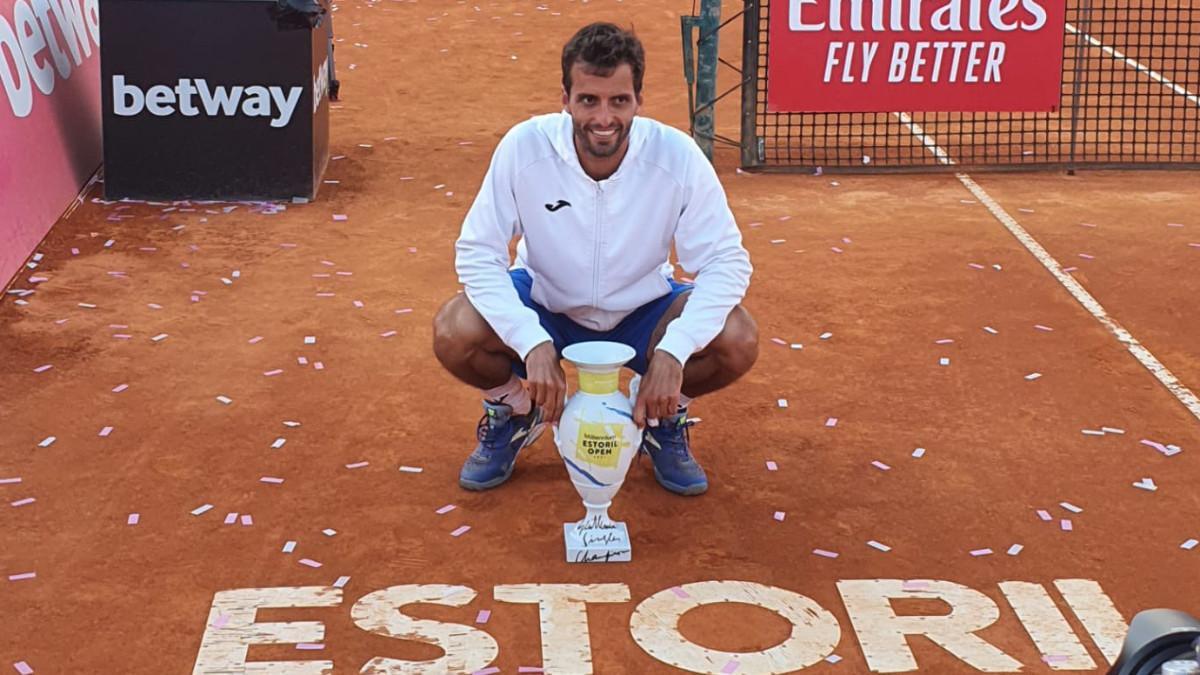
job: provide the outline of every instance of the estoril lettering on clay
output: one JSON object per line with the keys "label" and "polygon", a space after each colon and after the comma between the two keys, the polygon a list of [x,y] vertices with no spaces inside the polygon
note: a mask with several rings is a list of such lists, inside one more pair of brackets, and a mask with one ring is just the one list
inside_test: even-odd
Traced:
{"label": "estoril lettering on clay", "polygon": [[189,117],[204,115],[210,117],[239,115],[268,118],[272,128],[287,127],[303,93],[303,87],[295,86],[288,88],[277,86],[212,85],[204,78],[180,78],[175,86],[159,84],[144,89],[136,84],[126,82],[125,75],[112,75],[113,111],[116,115],[130,117],[147,112],[153,115],[163,117],[177,114]]}

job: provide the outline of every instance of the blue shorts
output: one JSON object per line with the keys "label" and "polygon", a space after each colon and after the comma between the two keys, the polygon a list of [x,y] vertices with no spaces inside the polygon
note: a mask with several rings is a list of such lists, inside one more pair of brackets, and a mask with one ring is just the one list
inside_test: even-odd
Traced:
{"label": "blue shorts", "polygon": [[[541,325],[551,336],[557,352],[561,356],[563,349],[572,344],[588,341],[611,341],[626,344],[635,350],[636,356],[625,366],[643,375],[648,365],[647,352],[652,335],[659,322],[677,297],[694,287],[689,284],[682,284],[672,279],[668,279],[672,290],[665,295],[642,305],[627,316],[610,331],[594,331],[579,325],[565,315],[551,312],[538,304],[531,298],[532,278],[525,269],[512,269],[510,276],[523,304],[537,313]],[[523,379],[527,376],[523,362],[514,362],[513,371]]]}

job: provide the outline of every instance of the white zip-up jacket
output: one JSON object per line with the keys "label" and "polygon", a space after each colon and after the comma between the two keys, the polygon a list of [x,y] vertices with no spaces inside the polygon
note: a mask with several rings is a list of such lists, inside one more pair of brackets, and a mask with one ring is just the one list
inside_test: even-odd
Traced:
{"label": "white zip-up jacket", "polygon": [[[524,360],[534,347],[550,339],[534,311],[522,304],[508,274],[509,266],[527,269],[533,281],[532,299],[552,312],[564,314],[580,325],[599,332],[612,329],[633,310],[669,292],[670,248],[673,242],[681,268],[694,277],[694,288],[681,315],[670,323],[658,346],[684,365],[692,354],[704,348],[721,331],[730,312],[744,297],[753,268],[715,170],[691,138],[681,131],[645,117],[635,117],[630,128],[628,150],[615,174],[599,182],[585,174],[575,151],[571,116],[565,112],[534,117],[513,127],[500,141],[478,194],[465,219],[456,246],[456,270],[469,300],[503,341]],[[519,234],[516,262],[510,264],[509,243]]]}

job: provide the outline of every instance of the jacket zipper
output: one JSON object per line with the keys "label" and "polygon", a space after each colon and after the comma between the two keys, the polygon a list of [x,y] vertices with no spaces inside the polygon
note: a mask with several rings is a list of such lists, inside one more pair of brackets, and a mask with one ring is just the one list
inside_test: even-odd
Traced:
{"label": "jacket zipper", "polygon": [[602,187],[597,183],[596,186],[596,208],[594,238],[595,236],[594,249],[593,272],[593,294],[592,307],[599,307],[599,287],[602,233],[603,193]]}

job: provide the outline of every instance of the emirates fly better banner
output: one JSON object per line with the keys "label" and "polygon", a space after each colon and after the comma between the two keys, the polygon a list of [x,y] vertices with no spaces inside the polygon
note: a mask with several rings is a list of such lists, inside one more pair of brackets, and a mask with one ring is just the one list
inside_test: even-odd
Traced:
{"label": "emirates fly better banner", "polygon": [[770,0],[767,99],[769,112],[997,111],[1053,112],[1060,100],[1065,0]]}

